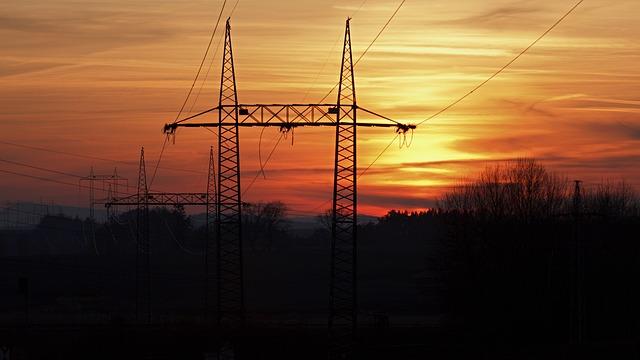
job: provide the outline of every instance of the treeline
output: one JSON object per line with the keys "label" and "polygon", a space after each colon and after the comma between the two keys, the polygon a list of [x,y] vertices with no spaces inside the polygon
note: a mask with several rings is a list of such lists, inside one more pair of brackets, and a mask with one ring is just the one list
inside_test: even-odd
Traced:
{"label": "treeline", "polygon": [[464,329],[468,340],[487,346],[502,344],[579,343],[630,339],[639,334],[640,316],[640,287],[636,284],[640,273],[640,242],[637,234],[640,229],[640,204],[637,194],[624,182],[607,182],[589,188],[547,170],[534,160],[525,159],[489,167],[476,178],[461,185],[443,195],[432,215],[441,231],[439,251],[430,260],[444,284],[449,324],[457,329]]}
{"label": "treeline", "polygon": [[[440,325],[456,334],[457,339],[484,347],[619,341],[640,335],[640,286],[636,284],[640,275],[640,201],[637,193],[625,182],[609,182],[586,186],[552,172],[533,160],[525,159],[489,167],[476,177],[465,181],[442,195],[434,209],[413,213],[393,211],[373,222],[360,225],[358,231],[361,304],[367,311],[389,313],[393,326],[393,312],[402,311],[403,316],[439,315],[443,320]],[[287,277],[278,275],[299,262],[299,278],[285,279],[287,284],[298,284],[285,296],[292,299],[318,288],[304,277],[324,278],[329,264],[330,212],[318,217],[317,230],[303,237],[290,231],[286,205],[280,203],[246,205],[244,209],[243,232],[246,253],[253,254],[252,262],[268,261],[247,272],[256,284],[267,283],[261,276],[273,272],[273,278]],[[132,259],[135,252],[136,212],[124,212],[106,224],[91,224],[88,220],[48,217],[32,231],[18,235],[32,239],[29,244],[41,244],[38,253],[72,251],[76,246],[86,255],[97,253]],[[204,248],[206,228],[179,208],[159,209],[150,212],[152,259],[165,259],[173,264],[180,257],[184,263],[198,262]],[[95,241],[89,235],[95,229]],[[274,304],[284,300],[274,297]]]}
{"label": "treeline", "polygon": [[[31,229],[7,230],[0,231],[0,256],[33,256],[80,255],[121,256],[135,254],[136,250],[138,218],[136,210],[129,210],[111,217],[104,223],[93,222],[89,219],[72,218],[62,215],[48,215],[43,217],[40,222]],[[198,255],[204,251],[206,235],[204,215],[197,215],[203,219],[195,219],[186,213],[182,206],[176,207],[154,207],[149,210],[149,234],[152,250],[157,257],[174,257],[178,254],[187,255]],[[287,235],[286,206],[280,202],[245,204],[243,210],[243,237],[248,249],[252,251],[270,249],[276,239],[283,240]]]}

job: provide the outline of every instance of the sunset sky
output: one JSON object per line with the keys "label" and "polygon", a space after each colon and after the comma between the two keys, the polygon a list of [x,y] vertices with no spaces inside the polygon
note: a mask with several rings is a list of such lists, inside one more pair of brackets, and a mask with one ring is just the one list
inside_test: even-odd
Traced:
{"label": "sunset sky", "polygon": [[[144,146],[150,178],[163,141],[162,124],[173,121],[195,76],[223,1],[214,0],[174,1],[107,0],[25,0],[2,2],[0,10],[0,169],[73,183],[79,179],[19,165],[23,164],[85,176],[93,165],[97,174],[109,174],[115,168],[135,186],[140,145]],[[569,178],[585,180],[587,185],[609,178],[623,179],[636,186],[640,185],[640,0],[587,0],[559,26],[507,70],[457,106],[418,128],[408,149],[394,144],[359,182],[360,213],[379,215],[390,209],[427,209],[443,190],[495,161],[520,157],[534,157]],[[476,86],[520,52],[577,2],[573,0],[519,1],[515,0],[408,0],[356,69],[357,102],[362,106],[406,123],[418,123]],[[359,56],[399,4],[400,0],[278,0],[240,0],[232,18],[234,52],[240,103],[288,103],[317,102],[337,82],[345,18],[351,16],[354,57]],[[334,131],[330,128],[296,129],[294,136],[280,143],[266,169],[266,179],[259,178],[243,199],[248,202],[282,200],[297,214],[318,212],[331,206]],[[157,191],[204,192],[209,148],[214,136],[203,129],[180,129],[175,144],[168,145],[152,188]],[[0,201],[51,201],[67,205],[85,205],[88,201],[85,189],[0,173]],[[394,137],[393,129],[363,129],[359,131],[359,164],[365,168]],[[243,190],[259,169],[258,150],[259,129],[241,129]],[[221,46],[196,104],[187,106],[193,113],[217,105]],[[262,152],[263,159],[273,147],[279,131],[271,127],[264,132]],[[236,0],[229,0],[212,46],[212,54],[223,35],[223,24]],[[120,161],[114,162],[62,155],[59,151]],[[17,147],[11,144],[45,148],[59,153]]]}

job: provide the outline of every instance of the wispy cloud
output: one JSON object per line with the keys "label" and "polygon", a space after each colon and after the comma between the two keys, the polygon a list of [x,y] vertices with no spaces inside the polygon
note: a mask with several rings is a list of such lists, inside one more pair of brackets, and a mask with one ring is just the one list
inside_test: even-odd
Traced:
{"label": "wispy cloud", "polygon": [[530,5],[525,5],[521,2],[523,5],[519,5],[503,6],[487,10],[465,17],[455,19],[439,21],[440,24],[461,25],[466,27],[471,26],[495,27],[498,26],[522,24],[523,19],[530,19],[532,14],[535,14],[540,12],[544,9],[540,7],[533,7]]}
{"label": "wispy cloud", "polygon": [[[399,150],[395,144],[360,180],[361,208],[379,214],[390,208],[426,208],[446,187],[490,164],[525,156],[536,157],[555,170],[570,173],[572,177],[596,179],[600,177],[638,178],[640,127],[640,47],[637,43],[639,2],[635,0],[590,0],[505,72],[442,115],[417,129],[412,148]],[[157,159],[163,139],[159,128],[174,118],[190,87],[222,2],[209,0],[136,2],[122,0],[88,1],[60,0],[42,1],[7,1],[0,16],[0,125],[4,139],[74,152],[135,161],[140,145],[146,145],[149,167]],[[570,4],[551,0],[531,1],[473,0],[463,1],[408,1],[356,69],[358,101],[363,106],[401,121],[418,122],[443,108],[481,82],[544,31]],[[319,100],[337,81],[344,21],[363,1],[333,2],[242,0],[232,20],[238,89],[241,102],[292,103]],[[298,130],[293,147],[282,142],[266,169],[267,179],[258,178],[246,200],[281,200],[309,210],[331,196],[334,131]],[[213,135],[203,130],[191,129],[179,132],[176,143],[165,150],[163,164],[204,170]],[[356,57],[361,53],[396,6],[391,1],[369,0],[354,19],[352,38]],[[0,199],[54,197],[80,202],[77,191],[4,176],[0,178]],[[20,152],[3,147],[0,151],[21,161],[73,172],[89,170],[91,162],[26,151]],[[362,130],[358,141],[359,167],[367,167],[394,134],[390,132]],[[241,129],[243,187],[256,175],[259,130]],[[160,170],[157,187],[177,191],[201,191],[206,179]],[[220,72],[219,50],[196,105],[194,111],[216,106]],[[121,171],[133,181],[137,175],[135,166]],[[101,164],[109,172],[114,164]],[[272,147],[263,144],[262,155]]]}

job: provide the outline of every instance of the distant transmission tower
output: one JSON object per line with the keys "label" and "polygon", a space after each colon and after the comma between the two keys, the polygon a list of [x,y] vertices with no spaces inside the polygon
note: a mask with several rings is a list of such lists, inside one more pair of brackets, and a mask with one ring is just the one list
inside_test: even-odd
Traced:
{"label": "distant transmission tower", "polygon": [[108,193],[110,188],[113,194],[118,195],[120,186],[128,187],[128,180],[125,178],[118,175],[116,167],[113,174],[107,175],[95,174],[93,166],[91,167],[89,175],[85,177],[80,178],[79,182],[81,186],[85,183],[88,188],[89,194],[89,218],[95,223],[95,205],[99,203],[96,198],[96,190],[99,190],[103,193]]}
{"label": "distant transmission tower", "polygon": [[147,203],[148,193],[144,154],[144,147],[141,148],[137,189],[136,230],[136,240],[137,244],[136,261],[136,315],[138,322],[150,324],[152,320],[151,305],[151,279],[150,256],[149,217],[149,207]]}
{"label": "distant transmission tower", "polygon": [[[217,312],[215,299],[215,295],[218,291],[217,286],[219,282],[217,276],[217,269],[220,258],[217,257],[218,251],[216,238],[217,204],[216,175],[215,168],[213,147],[210,148],[206,197],[207,201],[206,212],[206,241],[204,249],[205,277],[204,281],[205,287],[204,293],[205,319],[213,319]],[[215,266],[213,263],[214,259],[216,262]]]}
{"label": "distant transmission tower", "polygon": [[207,217],[206,221],[207,227],[204,251],[204,263],[205,275],[203,279],[203,313],[205,317],[215,313],[213,298],[216,280],[215,275],[215,245],[214,241],[215,207],[215,174],[213,158],[213,149],[210,150],[207,192],[201,193],[186,193],[152,192],[147,188],[144,155],[144,149],[142,149],[140,159],[138,190],[136,194],[125,196],[114,194],[110,186],[107,199],[97,200],[96,204],[103,204],[109,214],[116,214],[118,206],[135,207],[137,216],[136,249],[136,309],[137,319],[142,323],[150,323],[152,311],[151,302],[151,279],[150,258],[149,209],[153,206],[197,206],[206,207]]}

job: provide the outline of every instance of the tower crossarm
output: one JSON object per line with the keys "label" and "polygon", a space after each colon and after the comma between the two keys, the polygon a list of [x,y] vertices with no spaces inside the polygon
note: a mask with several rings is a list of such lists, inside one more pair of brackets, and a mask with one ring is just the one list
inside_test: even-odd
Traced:
{"label": "tower crossarm", "polygon": [[[208,203],[207,193],[149,193],[145,195],[141,196],[141,204],[149,206],[178,206],[183,205],[206,206]],[[124,197],[99,200],[97,203],[104,204],[105,207],[109,208],[113,206],[137,206],[139,203],[137,194]]]}
{"label": "tower crossarm", "polygon": [[[225,122],[189,122],[187,121],[209,113],[224,109],[228,111],[232,108],[237,108],[239,116],[237,125],[241,127],[280,127],[286,130],[291,128],[300,127],[335,127],[338,104],[240,104],[236,105],[224,105],[215,107],[173,123],[166,124],[163,131],[168,134],[173,134],[178,127],[204,127],[235,126],[235,123]],[[355,109],[366,113],[385,122],[378,122],[373,121],[365,122],[358,122],[356,126],[367,127],[394,128],[399,132],[406,132],[416,128],[416,125],[401,123],[379,114],[356,105]]]}

